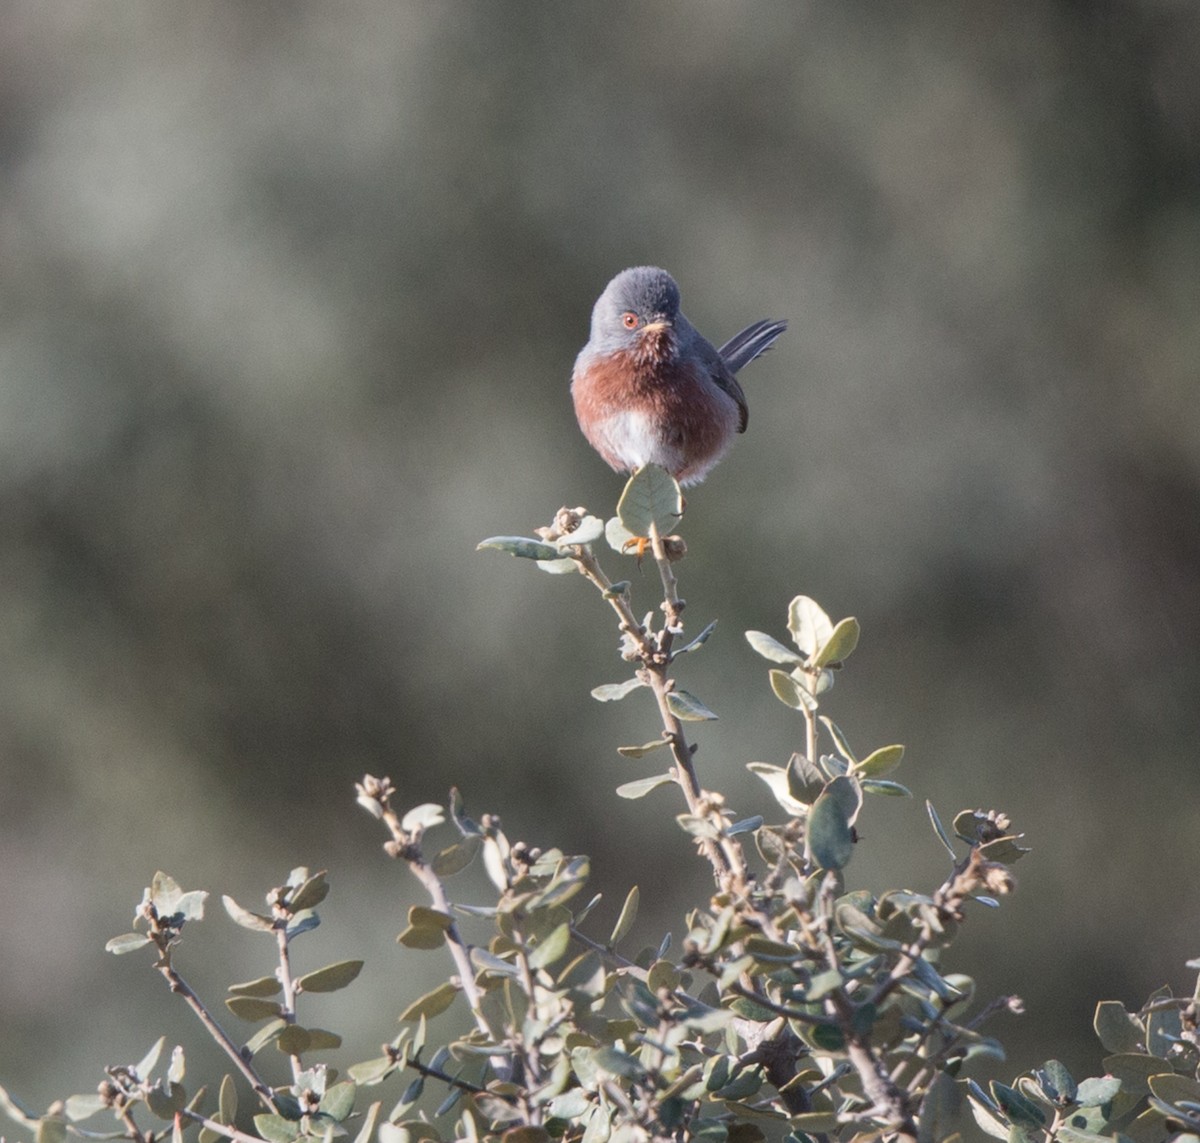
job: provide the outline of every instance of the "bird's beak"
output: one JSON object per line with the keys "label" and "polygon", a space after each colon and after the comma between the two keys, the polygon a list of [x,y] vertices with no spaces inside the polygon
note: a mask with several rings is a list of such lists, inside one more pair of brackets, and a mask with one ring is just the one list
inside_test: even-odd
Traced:
{"label": "bird's beak", "polygon": [[671,329],[671,325],[670,321],[663,319],[658,319],[648,323],[643,328],[643,333],[648,333]]}

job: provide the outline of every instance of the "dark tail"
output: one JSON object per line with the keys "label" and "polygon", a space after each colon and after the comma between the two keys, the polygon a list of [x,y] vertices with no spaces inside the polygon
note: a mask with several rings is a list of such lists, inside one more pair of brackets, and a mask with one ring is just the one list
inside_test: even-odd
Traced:
{"label": "dark tail", "polygon": [[760,320],[735,335],[718,350],[719,354],[731,372],[736,373],[743,367],[768,350],[774,342],[787,328],[787,321]]}

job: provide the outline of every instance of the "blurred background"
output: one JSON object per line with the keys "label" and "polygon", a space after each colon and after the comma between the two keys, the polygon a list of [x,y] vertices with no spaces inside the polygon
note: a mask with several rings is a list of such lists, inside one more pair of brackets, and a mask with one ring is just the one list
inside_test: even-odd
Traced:
{"label": "blurred background", "polygon": [[[791,321],[775,351],[745,371],[750,430],[688,504],[681,580],[692,631],[718,618],[718,636],[680,667],[687,685],[723,717],[698,731],[700,772],[744,814],[774,810],[746,761],[784,762],[803,736],[740,633],[749,626],[784,635],[786,602],[800,591],[861,622],[865,637],[828,706],[859,750],[902,741],[912,801],[868,804],[851,886],[933,888],[947,868],[922,807],[1006,809],[1034,848],[1000,913],[978,910],[945,967],[975,972],[983,994],[1020,992],[1030,1014],[990,1025],[1010,1047],[1007,1075],[1055,1054],[1081,1073],[1100,1070],[1089,1024],[1096,999],[1140,1000],[1163,982],[1190,991],[1200,912],[1200,409],[1200,14],[1192,0],[1033,4],[722,3],[583,5],[264,2],[170,5],[12,0],[0,36],[0,1020],[0,1081],[35,1106],[96,1085],[102,1064],[136,1061],[161,1033],[214,1060],[144,956],[106,955],[156,868],[214,894],[208,921],[189,929],[176,963],[214,1006],[227,984],[271,971],[271,945],[233,926],[216,901],[226,891],[250,908],[296,864],[331,870],[323,927],[295,951],[298,970],[364,955],[364,976],[337,999],[314,998],[305,1022],[353,1032],[341,1063],[375,1053],[403,1007],[447,968],[393,944],[415,892],[380,849],[383,834],[352,800],[361,773],[390,774],[410,805],[463,788],[470,813],[498,812],[511,837],[593,855],[602,935],[631,883],[643,885],[642,940],[686,928],[677,902],[708,889],[664,790],[629,804],[611,790],[660,766],[614,752],[656,734],[649,703],[595,704],[589,688],[624,678],[609,614],[588,587],[473,546],[491,533],[529,533],[566,503],[610,515],[621,485],[578,435],[566,386],[596,296],[616,270],[647,261],[672,270],[692,321],[717,343],[760,316]],[[648,609],[655,578],[625,566]]]}

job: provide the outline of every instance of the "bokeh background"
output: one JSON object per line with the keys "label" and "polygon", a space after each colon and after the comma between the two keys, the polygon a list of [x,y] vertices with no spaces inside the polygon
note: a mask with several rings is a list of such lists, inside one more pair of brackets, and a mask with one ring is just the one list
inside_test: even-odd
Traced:
{"label": "bokeh background", "polygon": [[[865,639],[831,698],[831,711],[860,750],[901,740],[914,801],[869,805],[852,884],[933,886],[946,867],[921,805],[1007,809],[1036,849],[1003,911],[976,915],[947,967],[975,971],[984,993],[1020,992],[1030,1015],[992,1025],[1010,1047],[1009,1073],[1055,1054],[1082,1073],[1099,1062],[1089,1023],[1097,998],[1137,1001],[1162,982],[1190,990],[1184,960],[1199,954],[1200,660],[1200,16],[1193,0],[1035,4],[689,3],[125,3],[11,0],[0,36],[0,1081],[36,1106],[98,1082],[100,1064],[136,1061],[161,1031],[205,1057],[189,1018],[142,958],[105,955],[155,869],[252,906],[296,864],[329,868],[334,890],[299,968],[365,955],[364,977],[336,1000],[313,1000],[312,1023],[348,1028],[347,1062],[394,1035],[396,1013],[445,967],[392,943],[415,893],[380,851],[380,830],[353,804],[354,778],[389,773],[414,805],[461,785],[471,811],[500,813],[511,836],[593,855],[603,930],[631,883],[643,884],[643,939],[685,928],[675,902],[706,887],[664,791],[630,805],[611,790],[657,763],[620,760],[614,747],[654,735],[647,704],[596,705],[588,689],[622,677],[609,615],[585,585],[473,547],[484,535],[530,531],[565,503],[609,514],[621,486],[577,434],[566,385],[596,294],[625,265],[656,262],[677,275],[689,317],[716,341],[758,317],[787,317],[790,332],[745,374],[750,430],[689,504],[682,580],[693,630],[716,617],[719,635],[683,666],[688,685],[723,716],[700,732],[702,774],[747,814],[772,806],[745,761],[783,761],[800,740],[800,722],[773,699],[742,629],[783,631],[786,602],[799,591],[861,621]],[[215,1005],[226,984],[270,971],[270,947],[230,924],[214,898],[211,919],[188,931],[179,966]]]}

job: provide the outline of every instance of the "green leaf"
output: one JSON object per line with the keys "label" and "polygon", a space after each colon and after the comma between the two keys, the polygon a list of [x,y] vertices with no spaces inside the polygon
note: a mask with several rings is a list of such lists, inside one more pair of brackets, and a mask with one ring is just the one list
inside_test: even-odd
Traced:
{"label": "green leaf", "polygon": [[73,1095],[65,1101],[65,1113],[68,1119],[74,1122],[78,1122],[95,1114],[107,1106],[105,1101],[98,1093]]}
{"label": "green leaf", "polygon": [[854,772],[861,778],[880,778],[898,767],[902,759],[905,749],[903,745],[895,744],[877,749],[855,765]]}
{"label": "green leaf", "polygon": [[957,861],[957,856],[949,837],[931,801],[926,800],[926,809],[935,833],[946,849],[953,861]]}
{"label": "green leaf", "polygon": [[751,647],[761,656],[770,661],[791,666],[799,665],[805,662],[803,657],[766,633],[755,630],[747,630],[744,635]]}
{"label": "green leaf", "polygon": [[541,940],[528,956],[529,966],[535,970],[548,967],[562,958],[568,950],[570,942],[570,922],[564,921]]}
{"label": "green leaf", "polygon": [[647,464],[633,474],[627,483],[617,504],[617,516],[624,528],[637,537],[648,537],[653,526],[662,535],[668,535],[677,524],[683,512],[683,502],[680,487],[673,477],[658,465]]}
{"label": "green leaf", "polygon": [[645,1075],[645,1069],[636,1058],[618,1049],[611,1047],[603,1047],[591,1051],[591,1059],[601,1070],[622,1078],[633,1079],[639,1079]]}
{"label": "green leaf", "polygon": [[593,543],[604,535],[605,521],[591,515],[585,515],[574,530],[565,534],[554,542],[559,551],[564,551],[573,546],[580,546]]}
{"label": "green leaf", "polygon": [[165,1043],[165,1036],[161,1036],[134,1068],[134,1072],[138,1078],[144,1081],[148,1079],[156,1067]]}
{"label": "green leaf", "polygon": [[164,1120],[171,1120],[186,1105],[186,1093],[183,1087],[177,1083],[171,1083],[165,1086],[160,1083],[156,1083],[146,1091],[146,1103],[152,1113],[157,1117]]}
{"label": "green leaf", "polygon": [[248,982],[233,985],[228,987],[227,991],[231,994],[240,996],[263,997],[273,996],[279,992],[281,988],[280,981],[274,976],[264,976]]}
{"label": "green leaf", "polygon": [[831,719],[822,715],[819,720],[824,726],[834,741],[837,751],[846,762],[852,765],[857,764],[857,759],[850,747],[848,741],[838,725]]}
{"label": "green leaf", "polygon": [[835,663],[840,663],[847,659],[857,646],[860,634],[860,629],[857,620],[851,617],[840,620],[831,633],[812,657],[810,667],[823,668]]}
{"label": "green leaf", "polygon": [[515,536],[495,536],[478,543],[476,550],[492,549],[508,553],[516,557],[540,560],[556,560],[560,558],[560,552],[554,546],[534,539]]}
{"label": "green leaf", "polygon": [[353,1143],[369,1143],[381,1108],[381,1101],[376,1101],[370,1105],[366,1113],[360,1130]]}
{"label": "green leaf", "polygon": [[789,777],[789,769],[762,762],[752,762],[747,764],[747,768],[767,784],[780,807],[792,817],[801,817],[809,811],[809,804],[795,797]]}
{"label": "green leaf", "polygon": [[273,921],[269,918],[252,912],[239,905],[232,897],[225,895],[222,899],[223,904],[231,919],[241,926],[253,931],[273,932],[275,927]]}
{"label": "green leaf", "polygon": [[811,712],[817,709],[817,700],[809,692],[805,686],[790,674],[780,669],[773,669],[768,672],[772,688],[777,697],[786,705],[793,709],[804,710]]}
{"label": "green leaf", "polygon": [[911,797],[912,793],[908,788],[901,784],[890,780],[882,779],[863,779],[860,783],[861,789],[866,793],[897,797]]}
{"label": "green leaf", "polygon": [[601,702],[608,702],[620,700],[637,689],[647,685],[640,679],[635,677],[621,683],[600,685],[592,689],[591,696]]}
{"label": "green leaf", "polygon": [[356,1085],[348,1080],[334,1084],[328,1088],[320,1100],[318,1108],[319,1112],[340,1123],[346,1119],[353,1110],[356,1094]]}
{"label": "green leaf", "polygon": [[619,797],[632,800],[639,799],[658,787],[675,782],[671,774],[660,774],[622,784],[615,790]]}
{"label": "green leaf", "polygon": [[536,561],[536,566],[541,570],[549,574],[559,575],[579,572],[579,566],[573,558],[566,557],[561,559]]}
{"label": "green leaf", "polygon": [[397,937],[397,941],[406,947],[416,949],[433,949],[440,948],[444,942],[444,934],[453,926],[453,919],[449,915],[425,906],[411,906],[408,913],[408,927]]}
{"label": "green leaf", "polygon": [[254,1116],[253,1121],[256,1129],[261,1138],[268,1143],[290,1143],[298,1137],[300,1132],[300,1124],[273,1114],[262,1113]]}
{"label": "green leaf", "polygon": [[841,869],[849,862],[854,846],[852,823],[861,805],[861,792],[852,779],[842,776],[831,781],[809,811],[807,840],[810,851],[819,866],[825,869]]}
{"label": "green leaf", "polygon": [[314,908],[322,902],[328,894],[327,870],[322,870],[306,878],[288,899],[288,905],[292,912],[298,912]]}
{"label": "green leaf", "polygon": [[452,876],[466,868],[474,861],[482,846],[482,836],[477,834],[468,834],[459,842],[443,849],[434,856],[430,864],[434,873],[443,878]]}
{"label": "green leaf", "polygon": [[960,1089],[950,1075],[940,1070],[931,1082],[922,1101],[918,1125],[918,1140],[922,1143],[941,1143],[950,1139],[958,1131],[962,1100]]}
{"label": "green leaf", "polygon": [[243,1052],[251,1058],[266,1046],[278,1038],[288,1026],[284,1018],[278,1018],[265,1025],[245,1044]]}
{"label": "green leaf", "polygon": [[225,1000],[226,1007],[238,1017],[249,1022],[272,1019],[283,1015],[281,1004],[256,997],[246,996],[235,996]]}
{"label": "green leaf", "polygon": [[308,1040],[306,1051],[333,1050],[342,1047],[342,1037],[332,1032],[319,1028],[308,1028],[307,1032]]}
{"label": "green leaf", "polygon": [[151,943],[150,938],[144,934],[136,932],[130,932],[111,939],[105,945],[106,951],[115,955],[122,955],[139,949]]}
{"label": "green leaf", "polygon": [[1102,1045],[1108,1052],[1113,1054],[1134,1052],[1141,1046],[1144,1034],[1142,1026],[1118,1001],[1102,1001],[1097,1004],[1094,1017],[1094,1030]]}
{"label": "green leaf", "polygon": [[222,1078],[218,1094],[218,1121],[227,1125],[233,1124],[236,1120],[238,1103],[236,1085],[232,1077],[226,1073]]}
{"label": "green leaf", "polygon": [[292,915],[286,926],[286,933],[289,939],[314,929],[320,925],[320,918],[314,910],[305,910]]}
{"label": "green leaf", "polygon": [[676,717],[685,721],[696,721],[715,720],[719,717],[713,712],[699,699],[685,690],[672,690],[667,693],[666,700],[667,706]]}
{"label": "green leaf", "polygon": [[408,1005],[400,1015],[399,1020],[406,1023],[416,1022],[423,1017],[430,1019],[440,1014],[450,1007],[458,993],[458,987],[446,981]]}
{"label": "green leaf", "polygon": [[1145,1095],[1149,1090],[1148,1081],[1150,1077],[1171,1071],[1171,1065],[1162,1059],[1148,1054],[1128,1052],[1111,1055],[1102,1060],[1105,1072],[1121,1081],[1123,1091],[1138,1095]]}
{"label": "green leaf", "polygon": [[363,960],[347,960],[335,963],[301,976],[296,983],[303,992],[330,992],[339,990],[349,985],[359,974],[363,966]]}
{"label": "green leaf", "polygon": [[618,753],[624,757],[639,758],[653,751],[669,745],[669,741],[663,737],[637,746],[626,746],[618,747]]}
{"label": "green leaf", "polygon": [[707,625],[698,635],[687,644],[673,652],[672,658],[676,658],[680,655],[693,652],[701,647],[710,637],[715,630],[718,622],[714,620]]}
{"label": "green leaf", "polygon": [[1081,1107],[1100,1107],[1108,1103],[1117,1095],[1121,1088],[1121,1081],[1114,1077],[1093,1077],[1084,1080],[1079,1083],[1076,1093],[1075,1099]]}
{"label": "green leaf", "polygon": [[1200,1083],[1192,1076],[1165,1073],[1155,1075],[1149,1078],[1148,1085],[1153,1095],[1167,1103],[1177,1105],[1182,1101],[1200,1105]]}
{"label": "green leaf", "polygon": [[1039,1129],[1045,1125],[1045,1115],[1037,1105],[1013,1088],[993,1080],[990,1085],[993,1098],[1014,1125]]}
{"label": "green leaf", "polygon": [[627,935],[635,922],[640,900],[639,888],[635,884],[628,893],[609,939],[608,948],[614,948]]}
{"label": "green leaf", "polygon": [[788,627],[799,650],[808,658],[812,658],[820,648],[828,642],[834,631],[833,624],[824,610],[813,600],[806,596],[801,595],[794,598],[789,605]]}
{"label": "green leaf", "polygon": [[60,1115],[48,1114],[36,1122],[35,1143],[66,1143],[68,1136],[67,1124],[65,1118]]}

